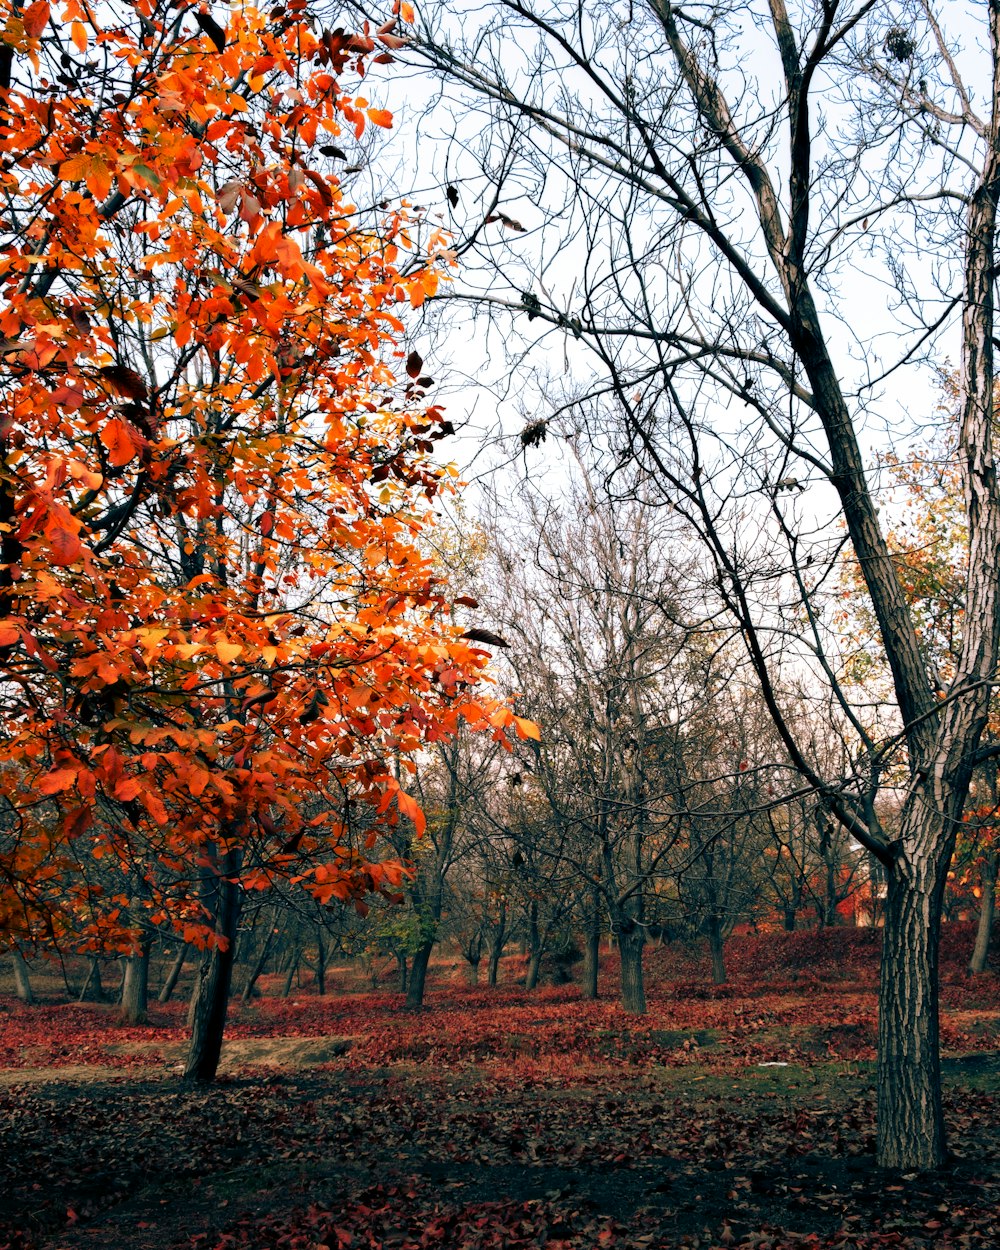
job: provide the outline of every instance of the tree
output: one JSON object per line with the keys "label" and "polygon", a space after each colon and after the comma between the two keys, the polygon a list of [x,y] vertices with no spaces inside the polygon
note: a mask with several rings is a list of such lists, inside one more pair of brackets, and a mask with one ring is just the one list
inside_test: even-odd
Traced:
{"label": "tree", "polygon": [[[423,816],[402,785],[415,753],[469,723],[502,737],[509,710],[475,694],[490,654],[460,637],[418,538],[449,475],[431,456],[446,427],[441,410],[427,407],[419,354],[405,354],[399,304],[418,306],[438,285],[447,242],[440,234],[418,255],[404,209],[356,209],[332,169],[369,126],[388,127],[392,117],[340,83],[377,51],[370,37],[317,29],[296,0],[275,16],[240,5],[222,28],[211,16],[154,0],[97,10],[66,0],[61,23],[44,0],[25,7],[6,2],[0,55],[0,194],[11,241],[0,262],[3,394],[0,494],[0,592],[4,925],[18,935],[45,932],[85,950],[120,949],[140,957],[151,928],[170,926],[203,949],[187,1076],[211,1081],[217,1065],[244,895],[292,877],[323,903],[398,888],[401,866],[379,862],[379,830]],[[127,890],[105,888],[103,860],[127,879]]]}
{"label": "tree", "polygon": [[[469,302],[508,314],[529,341],[556,336],[577,361],[588,348],[594,387],[616,396],[619,420],[592,431],[610,476],[625,462],[640,466],[647,486],[689,523],[712,559],[718,596],[745,642],[765,702],[803,782],[885,869],[887,884],[880,1004],[877,1159],[884,1166],[931,1169],[946,1157],[939,1068],[937,965],[941,902],[972,771],[994,748],[982,743],[1000,636],[1000,519],[993,417],[995,248],[1000,160],[1000,0],[975,8],[977,58],[962,63],[934,5],[852,0],[749,0],[691,8],[662,0],[586,7],[508,0],[456,21],[436,6],[415,38],[413,53],[493,122],[470,163],[449,152],[448,180],[469,220],[463,241]],[[892,388],[949,334],[960,341],[957,456],[969,523],[961,640],[953,677],[940,682],[921,639],[878,509],[878,488],[863,448],[892,414]],[[824,595],[842,541],[857,560],[891,681],[892,730],[872,737],[840,680],[838,641],[823,616]],[[829,775],[791,725],[783,682],[792,658],[837,703],[852,727],[850,775]],[[897,761],[905,777],[896,830],[883,828],[876,799]],[[530,402],[532,445],[545,431],[554,405]],[[553,257],[571,251],[579,262],[561,273]],[[892,307],[884,319],[873,312],[888,295]]]}

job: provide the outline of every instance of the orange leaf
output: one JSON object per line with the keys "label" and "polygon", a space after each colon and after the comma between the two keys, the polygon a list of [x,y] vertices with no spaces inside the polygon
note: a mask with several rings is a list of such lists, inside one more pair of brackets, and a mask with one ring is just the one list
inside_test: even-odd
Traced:
{"label": "orange leaf", "polygon": [[540,730],[536,723],[528,719],[514,716],[513,721],[519,737],[539,741],[541,740]]}
{"label": "orange leaf", "polygon": [[47,0],[36,0],[22,12],[22,21],[26,34],[33,39],[40,36],[48,23],[50,14],[50,6]]}
{"label": "orange leaf", "polygon": [[384,128],[391,128],[393,123],[393,116],[391,112],[383,109],[370,108],[366,110],[369,120],[374,124]]}
{"label": "orange leaf", "polygon": [[100,432],[100,440],[108,450],[110,463],[114,466],[119,467],[126,465],[135,457],[137,450],[130,437],[128,427],[120,418],[111,418]]}
{"label": "orange leaf", "polygon": [[59,526],[47,532],[50,558],[55,566],[64,567],[71,565],[80,557],[82,546],[79,536],[76,532]]}

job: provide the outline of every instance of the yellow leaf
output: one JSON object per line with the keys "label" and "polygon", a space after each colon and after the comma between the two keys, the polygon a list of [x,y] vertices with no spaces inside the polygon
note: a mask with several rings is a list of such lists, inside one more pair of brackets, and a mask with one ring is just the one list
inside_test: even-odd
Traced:
{"label": "yellow leaf", "polygon": [[230,642],[225,636],[218,636],[215,647],[218,658],[224,663],[231,663],[242,653],[243,649],[242,645]]}

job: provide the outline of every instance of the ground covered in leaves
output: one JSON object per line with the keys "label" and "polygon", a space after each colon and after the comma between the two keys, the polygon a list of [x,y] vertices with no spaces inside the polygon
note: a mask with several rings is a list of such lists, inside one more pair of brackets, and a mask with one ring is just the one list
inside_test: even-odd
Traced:
{"label": "ground covered in leaves", "polygon": [[176,1076],[183,1048],[182,1007],[156,1008],[149,1028],[120,1027],[111,1008],[48,1004],[29,1009],[0,998],[0,1250],[105,1250],[491,1250],[755,1246],[759,1248],[994,1247],[1000,1243],[1000,982],[994,974],[969,982],[961,971],[961,949],[945,960],[946,1101],[954,1159],[941,1176],[890,1175],[873,1168],[874,934],[836,933],[746,940],[731,952],[732,984],[708,987],[696,959],[682,951],[649,951],[650,1013],[640,1021],[624,1016],[610,999],[585,1004],[576,988],[472,990],[432,986],[425,1012],[408,1014],[397,994],[350,994],[261,1001],[234,1014],[225,1079],[212,1089],[186,1088]]}

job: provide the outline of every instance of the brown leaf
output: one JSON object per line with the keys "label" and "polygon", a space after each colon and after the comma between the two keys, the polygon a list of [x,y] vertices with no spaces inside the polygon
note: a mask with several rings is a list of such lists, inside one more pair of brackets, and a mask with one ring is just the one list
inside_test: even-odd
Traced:
{"label": "brown leaf", "polygon": [[410,377],[415,379],[419,377],[423,366],[423,360],[417,351],[413,350],[409,354],[406,361],[406,372]]}
{"label": "brown leaf", "polygon": [[135,371],[123,365],[117,364],[102,367],[99,371],[100,376],[106,380],[115,390],[133,400],[147,401],[149,397],[148,387],[142,377]]}
{"label": "brown leaf", "polygon": [[463,633],[460,637],[473,641],[480,642],[500,648],[508,648],[510,645],[506,640],[486,629],[475,627]]}

